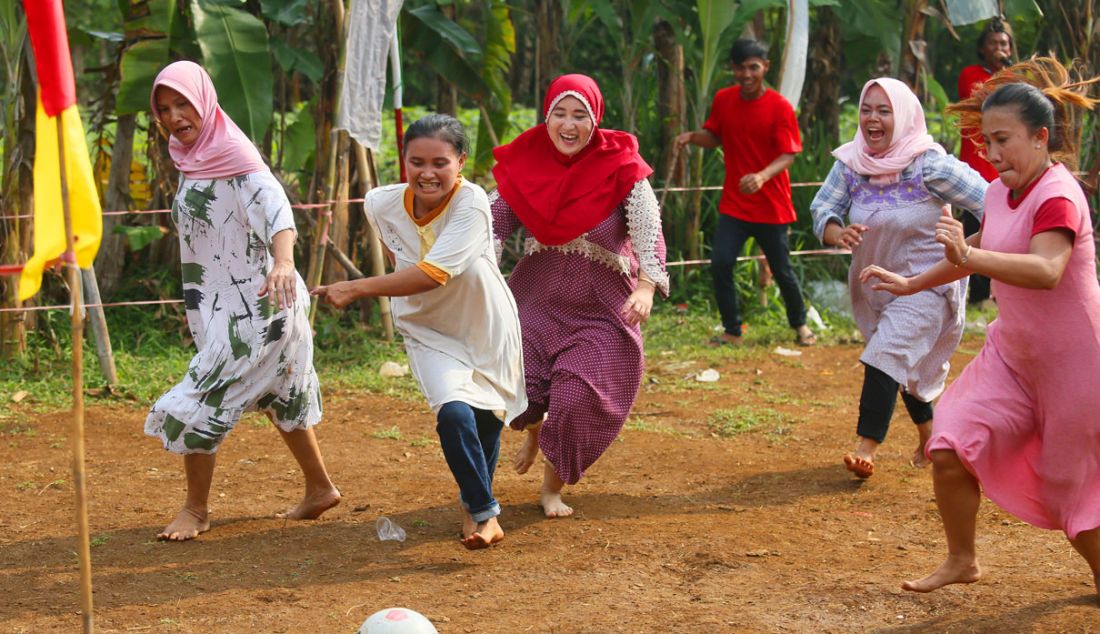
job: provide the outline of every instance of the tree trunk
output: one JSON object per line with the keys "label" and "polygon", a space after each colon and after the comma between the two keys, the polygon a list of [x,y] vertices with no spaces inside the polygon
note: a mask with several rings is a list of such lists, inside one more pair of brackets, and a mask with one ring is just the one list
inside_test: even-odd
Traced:
{"label": "tree trunk", "polygon": [[803,102],[799,124],[804,133],[817,125],[824,126],[829,138],[839,138],[840,93],[842,60],[843,50],[841,45],[839,21],[831,7],[823,6],[817,8],[813,31],[810,38],[811,48],[808,58],[809,66],[807,76],[814,79],[805,83]]}
{"label": "tree trunk", "polygon": [[[24,56],[20,81],[20,91],[15,105],[17,114],[11,121],[14,134],[5,134],[5,159],[10,167],[4,179],[5,188],[0,204],[0,215],[24,215],[33,213],[33,158],[35,150],[35,132],[36,92],[29,68],[29,56]],[[30,255],[32,246],[32,222],[28,219],[18,219],[11,221],[0,221],[0,235],[4,236],[0,249],[0,261],[7,263],[24,263]],[[26,333],[28,328],[33,329],[36,313],[0,313],[0,359],[23,354],[26,349]],[[1,290],[0,305],[15,307],[23,305],[18,300],[18,276],[2,276],[0,280]]]}
{"label": "tree trunk", "polygon": [[920,73],[925,60],[924,52],[926,45],[924,38],[926,16],[923,10],[927,4],[927,0],[906,0],[904,4],[905,12],[905,17],[899,64],[900,79],[906,83],[919,97],[923,99],[925,91],[920,80]]}
{"label": "tree trunk", "polygon": [[[337,132],[335,178],[330,194],[330,199],[343,202],[335,202],[331,208],[332,216],[328,234],[331,245],[342,252],[347,253],[349,241],[349,218],[348,207],[349,179],[349,135],[344,129]],[[325,285],[349,279],[347,273],[335,258],[331,250],[326,250],[328,257],[324,270],[322,280]]]}
{"label": "tree trunk", "polygon": [[559,45],[561,25],[563,18],[561,3],[557,0],[536,0],[536,69],[535,94],[532,102],[538,110],[537,120],[542,122],[545,113],[541,112],[541,105],[550,83],[561,72],[562,58]]}
{"label": "tree trunk", "polygon": [[[671,165],[674,159],[673,144],[675,136],[687,129],[686,110],[686,92],[684,78],[684,49],[677,41],[672,25],[664,20],[658,20],[653,31],[654,45],[657,55],[658,93],[658,112],[661,123],[661,146],[665,152],[661,164],[661,177],[671,176],[671,181],[679,182],[683,180],[687,152],[680,152],[675,165]],[[665,182],[663,186],[669,186],[671,182]]]}
{"label": "tree trunk", "polygon": [[[112,153],[108,185],[104,197],[105,210],[129,210],[131,202],[130,193],[130,183],[134,133],[137,119],[133,113],[118,116]],[[95,267],[101,296],[108,301],[119,287],[126,257],[126,249],[124,236],[114,233],[114,227],[123,224],[124,216],[103,216],[103,238],[95,262]]]}
{"label": "tree trunk", "polygon": [[[456,117],[457,111],[458,94],[456,86],[446,77],[437,73],[437,102],[436,111],[441,114],[445,114]],[[441,13],[449,20],[454,21],[456,13],[454,4],[448,4],[440,7]]]}

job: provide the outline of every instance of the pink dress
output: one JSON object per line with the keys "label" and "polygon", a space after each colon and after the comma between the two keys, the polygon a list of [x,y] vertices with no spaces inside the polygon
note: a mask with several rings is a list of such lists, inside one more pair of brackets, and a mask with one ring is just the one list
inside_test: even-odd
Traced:
{"label": "pink dress", "polygon": [[938,406],[928,450],[954,450],[968,470],[981,482],[985,495],[1007,511],[1038,527],[1063,530],[1071,540],[1082,532],[1100,526],[1100,288],[1096,273],[1095,246],[1087,202],[1077,182],[1061,164],[1051,167],[1014,211],[1008,204],[1009,190],[999,179],[990,184],[986,198],[982,248],[1007,253],[1028,253],[1036,210],[1049,198],[1066,198],[1077,208],[1076,234],[1070,259],[1057,288],[1047,290],[1027,289],[992,280],[1000,316],[990,325],[983,349],[944,394]]}

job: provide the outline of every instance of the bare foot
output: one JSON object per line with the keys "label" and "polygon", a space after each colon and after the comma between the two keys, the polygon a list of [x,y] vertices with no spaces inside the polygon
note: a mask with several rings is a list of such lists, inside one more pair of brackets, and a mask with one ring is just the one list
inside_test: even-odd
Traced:
{"label": "bare foot", "polygon": [[292,519],[296,520],[315,519],[321,516],[324,512],[340,503],[341,495],[337,489],[332,488],[327,490],[315,493],[307,493],[297,506],[293,507],[282,513],[277,513],[276,517],[283,519]]}
{"label": "bare foot", "polygon": [[525,474],[535,462],[537,458],[539,450],[539,425],[530,425],[526,428],[526,432],[523,444],[516,452],[514,458],[513,467],[517,474]]}
{"label": "bare foot", "polygon": [[461,539],[464,540],[468,538],[476,532],[478,528],[478,524],[474,520],[467,509],[465,507],[460,500],[459,504],[462,515],[462,528]]}
{"label": "bare foot", "polygon": [[563,502],[560,491],[556,492],[548,491],[544,489],[540,493],[540,503],[547,518],[559,518],[571,516],[574,512],[572,508]]}
{"label": "bare foot", "polygon": [[495,544],[504,539],[505,534],[498,522],[496,516],[476,525],[476,530],[470,535],[462,540],[463,545],[470,550],[483,549]]}
{"label": "bare foot", "polygon": [[185,506],[176,517],[162,532],[157,535],[157,540],[168,541],[185,541],[193,539],[210,528],[208,513],[206,510],[193,510]]}
{"label": "bare foot", "polygon": [[733,346],[735,347],[740,346],[743,342],[743,337],[739,335],[733,335],[724,332],[721,334],[710,338],[707,345],[711,347]]}
{"label": "bare foot", "polygon": [[932,422],[928,421],[917,426],[919,437],[918,445],[909,463],[914,467],[919,468],[925,468],[931,463],[930,459],[926,456],[925,449],[927,443],[931,436],[932,430]]}
{"label": "bare foot", "polygon": [[846,454],[843,459],[847,469],[861,479],[865,479],[871,477],[874,473],[874,466],[873,459],[857,452],[850,454]]}
{"label": "bare foot", "polygon": [[980,568],[976,560],[959,561],[949,557],[940,567],[931,574],[919,580],[903,582],[902,588],[909,591],[925,593],[933,591],[947,585],[973,583],[979,580],[981,576]]}

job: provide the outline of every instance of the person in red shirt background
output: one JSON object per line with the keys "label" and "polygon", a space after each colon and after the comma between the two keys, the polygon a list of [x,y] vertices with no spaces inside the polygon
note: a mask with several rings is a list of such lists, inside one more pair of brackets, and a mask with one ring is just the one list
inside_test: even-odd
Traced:
{"label": "person in red shirt background", "polygon": [[799,283],[791,268],[788,241],[789,226],[796,218],[792,201],[788,168],[803,148],[793,107],[782,95],[764,85],[764,77],[769,67],[766,47],[756,40],[740,39],[732,45],[730,59],[737,84],[718,91],[713,100],[709,116],[702,129],[683,133],[675,138],[679,146],[691,144],[706,148],[722,147],[726,172],[719,207],[718,225],[712,246],[711,269],[717,303],[725,332],[712,341],[716,344],[740,344],[742,335],[742,319],[733,274],[737,259],[749,237],[754,238],[763,251],[781,292],[790,326],[797,332],[796,342],[802,345],[812,345],[817,339],[806,325],[806,311]]}
{"label": "person in red shirt background", "polygon": [[[987,22],[977,41],[977,52],[980,63],[965,67],[960,73],[958,81],[959,102],[969,98],[976,87],[982,85],[994,74],[1012,63],[1014,40],[1011,28],[1007,22],[995,17]],[[998,172],[985,157],[984,153],[972,139],[972,135],[981,133],[972,129],[962,129],[959,158],[981,174],[990,183],[998,177]],[[970,277],[968,303],[977,306],[990,299],[990,282],[988,277],[975,274]],[[962,218],[965,234],[969,236],[981,228],[980,220],[966,212]]]}

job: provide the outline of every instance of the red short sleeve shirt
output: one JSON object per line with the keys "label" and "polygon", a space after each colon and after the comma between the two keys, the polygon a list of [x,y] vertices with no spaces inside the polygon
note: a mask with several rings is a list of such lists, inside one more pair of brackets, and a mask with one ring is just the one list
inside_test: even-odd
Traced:
{"label": "red short sleeve shirt", "polygon": [[767,88],[759,98],[748,101],[742,99],[740,85],[719,90],[715,96],[704,128],[716,136],[722,144],[726,171],[719,209],[721,213],[749,222],[769,224],[788,224],[796,220],[791,194],[789,173],[785,170],[771,179],[756,194],[742,194],[739,185],[742,176],[760,171],[781,155],[799,153],[802,149],[801,138],[794,110],[788,101],[776,91]]}
{"label": "red short sleeve shirt", "polygon": [[[969,139],[969,135],[975,131],[965,128],[961,133],[960,151],[959,158],[980,173],[985,180],[991,182],[998,177],[998,172],[981,154],[977,145]],[[958,81],[958,89],[959,99],[962,100],[970,97],[975,87],[982,84],[991,77],[991,72],[979,64],[965,67],[961,72]]]}

